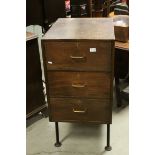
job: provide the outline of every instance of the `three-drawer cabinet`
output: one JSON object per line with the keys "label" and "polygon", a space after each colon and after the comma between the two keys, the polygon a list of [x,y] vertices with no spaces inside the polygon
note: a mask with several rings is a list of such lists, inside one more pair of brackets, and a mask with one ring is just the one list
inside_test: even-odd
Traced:
{"label": "three-drawer cabinet", "polygon": [[113,75],[114,53],[114,29],[112,19],[108,18],[59,18],[55,23],[42,39],[42,46],[44,58],[44,63],[45,73],[47,88],[48,104],[49,112],[49,120],[52,122],[56,122],[56,146],[60,146],[59,137],[58,126],[58,122],[85,122],[107,124],[108,133],[107,136],[108,140],[107,143],[106,150],[112,150],[109,143],[110,131],[110,124],[112,123],[112,119]]}

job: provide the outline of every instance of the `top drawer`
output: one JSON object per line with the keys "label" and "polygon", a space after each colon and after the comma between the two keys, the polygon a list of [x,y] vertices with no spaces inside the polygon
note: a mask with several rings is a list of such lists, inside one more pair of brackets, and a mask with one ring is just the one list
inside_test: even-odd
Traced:
{"label": "top drawer", "polygon": [[98,41],[94,42],[90,41],[76,42],[58,42],[48,41],[44,41],[43,43],[45,55],[45,60],[44,60],[47,66],[47,70],[76,70],[80,71],[84,70],[91,71],[111,71],[111,41]]}

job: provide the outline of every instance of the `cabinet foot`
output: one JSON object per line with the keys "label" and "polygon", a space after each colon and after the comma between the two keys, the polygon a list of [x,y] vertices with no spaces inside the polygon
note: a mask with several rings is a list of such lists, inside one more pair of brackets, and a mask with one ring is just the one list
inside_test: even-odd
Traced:
{"label": "cabinet foot", "polygon": [[57,142],[53,145],[55,145],[55,147],[60,147],[62,144],[59,142]]}
{"label": "cabinet foot", "polygon": [[112,149],[112,147],[110,146],[106,146],[105,149],[107,151],[111,151]]}

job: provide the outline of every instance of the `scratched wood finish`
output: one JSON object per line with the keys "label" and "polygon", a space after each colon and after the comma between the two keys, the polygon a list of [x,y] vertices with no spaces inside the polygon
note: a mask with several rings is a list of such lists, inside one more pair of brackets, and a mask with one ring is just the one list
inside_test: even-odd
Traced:
{"label": "scratched wood finish", "polygon": [[50,111],[52,114],[52,116],[50,118],[51,121],[55,121],[64,122],[68,121],[71,122],[92,122],[107,123],[111,123],[111,109],[110,100],[106,99],[85,99],[67,98],[51,98],[49,106],[50,110]]}
{"label": "scratched wood finish", "polygon": [[[112,123],[112,108],[113,86],[113,75],[114,53],[114,33],[113,20],[106,18],[79,18],[73,19],[75,18],[67,19],[59,19],[44,36],[42,39],[42,45],[44,61],[45,76],[47,85],[47,94],[49,106],[49,121],[76,122],[85,122]],[[90,48],[96,48],[96,52],[90,52]]]}
{"label": "scratched wood finish", "polygon": [[48,33],[45,34],[43,38],[45,40],[78,40],[76,39],[83,40],[114,40],[115,38],[113,31],[114,31],[113,22],[114,21],[110,18],[59,18],[55,24],[54,23],[51,29],[49,29]]}
{"label": "scratched wood finish", "polygon": [[[75,42],[50,42],[48,41],[44,43],[44,47],[46,52],[46,61],[47,69],[50,70],[60,69],[63,70],[78,70],[78,69],[82,70],[107,71],[111,71],[111,42],[109,41],[97,41],[99,42],[91,41],[93,42],[88,41],[80,42],[81,41]],[[89,48],[95,48],[96,50],[96,52],[90,52],[91,49]]]}

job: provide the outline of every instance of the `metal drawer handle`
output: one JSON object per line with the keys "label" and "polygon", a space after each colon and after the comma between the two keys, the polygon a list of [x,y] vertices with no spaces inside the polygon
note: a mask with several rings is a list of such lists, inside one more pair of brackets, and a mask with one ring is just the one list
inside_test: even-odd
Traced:
{"label": "metal drawer handle", "polygon": [[71,59],[84,59],[86,57],[82,56],[70,56]]}
{"label": "metal drawer handle", "polygon": [[72,87],[79,88],[83,88],[87,85],[83,84],[72,84]]}
{"label": "metal drawer handle", "polygon": [[75,110],[73,107],[73,112],[76,113],[85,113],[87,109],[83,110]]}

